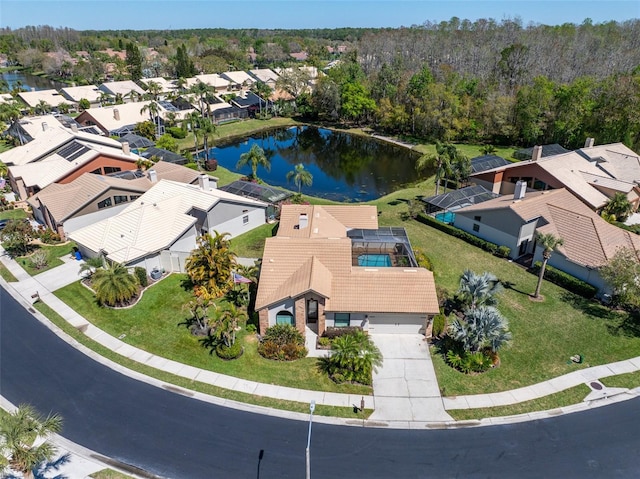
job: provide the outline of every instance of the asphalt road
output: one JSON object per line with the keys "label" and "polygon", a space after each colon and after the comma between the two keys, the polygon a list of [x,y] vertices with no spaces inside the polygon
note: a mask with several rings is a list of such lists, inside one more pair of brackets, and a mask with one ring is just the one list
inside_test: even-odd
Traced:
{"label": "asphalt road", "polygon": [[[305,470],[304,456],[308,423],[252,414],[205,403],[133,380],[95,362],[59,339],[18,304],[4,290],[0,290],[0,393],[14,404],[29,402],[43,412],[54,411],[65,417],[63,436],[96,451],[161,476],[175,478],[302,478]],[[625,478],[640,477],[640,400],[631,400],[583,413],[570,414],[546,420],[504,426],[448,430],[404,431],[314,424],[311,450],[313,478],[442,478],[465,477]],[[265,450],[258,474],[258,456],[261,449]]]}

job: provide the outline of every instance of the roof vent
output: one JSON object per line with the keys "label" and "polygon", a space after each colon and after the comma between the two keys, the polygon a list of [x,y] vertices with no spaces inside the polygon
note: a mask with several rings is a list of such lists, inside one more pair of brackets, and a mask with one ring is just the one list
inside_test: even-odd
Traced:
{"label": "roof vent", "polygon": [[584,148],[590,148],[594,146],[594,138],[588,137],[585,142]]}
{"label": "roof vent", "polygon": [[47,130],[47,126],[48,126],[46,122],[42,122],[42,130],[45,131]]}
{"label": "roof vent", "polygon": [[151,183],[157,183],[158,180],[157,173],[154,169],[151,169],[147,171],[147,174],[148,178]]}
{"label": "roof vent", "polygon": [[129,156],[130,154],[130,148],[129,143],[125,141],[126,142],[122,142],[122,148],[123,154]]}
{"label": "roof vent", "polygon": [[113,111],[113,115],[115,120],[118,121],[120,121],[120,116],[119,109],[115,108]]}
{"label": "roof vent", "polygon": [[542,146],[538,145],[533,146],[532,155],[531,161],[537,161],[541,158],[542,154]]}

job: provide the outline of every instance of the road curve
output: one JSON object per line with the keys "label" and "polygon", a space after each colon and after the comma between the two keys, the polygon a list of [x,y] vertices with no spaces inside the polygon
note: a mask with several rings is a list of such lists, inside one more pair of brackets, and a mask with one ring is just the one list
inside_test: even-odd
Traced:
{"label": "road curve", "polygon": [[[100,453],[163,477],[180,478],[299,478],[304,476],[304,456],[308,423],[254,414],[205,403],[136,381],[95,362],[60,339],[17,303],[4,289],[0,289],[0,394],[16,405],[27,401],[43,412],[56,411],[65,418],[63,436]],[[448,430],[390,430],[314,424],[311,452],[313,478],[528,477],[632,478],[640,475],[640,398],[588,411],[514,425]],[[257,463],[260,449],[265,450],[262,462]]]}

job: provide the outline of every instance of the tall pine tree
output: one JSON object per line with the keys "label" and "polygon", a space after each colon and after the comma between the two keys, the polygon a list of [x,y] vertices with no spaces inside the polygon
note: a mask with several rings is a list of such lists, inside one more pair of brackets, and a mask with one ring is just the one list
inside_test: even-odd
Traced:
{"label": "tall pine tree", "polygon": [[188,55],[186,50],[186,46],[183,44],[177,48],[176,57],[176,78],[187,78],[192,76],[197,73],[193,63],[190,59]]}
{"label": "tall pine tree", "polygon": [[129,42],[126,47],[126,56],[125,61],[130,74],[132,80],[135,81],[142,79],[142,57],[139,48],[131,42]]}

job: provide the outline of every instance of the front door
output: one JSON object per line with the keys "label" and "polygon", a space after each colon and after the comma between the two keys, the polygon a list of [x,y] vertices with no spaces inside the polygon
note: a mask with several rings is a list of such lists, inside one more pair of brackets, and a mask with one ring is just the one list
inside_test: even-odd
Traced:
{"label": "front door", "polygon": [[307,301],[307,313],[306,324],[316,324],[318,320],[318,301],[313,299]]}
{"label": "front door", "polygon": [[527,239],[520,244],[519,251],[519,256],[521,256],[527,253],[528,246],[530,241]]}

